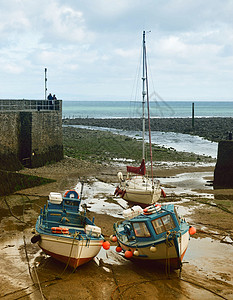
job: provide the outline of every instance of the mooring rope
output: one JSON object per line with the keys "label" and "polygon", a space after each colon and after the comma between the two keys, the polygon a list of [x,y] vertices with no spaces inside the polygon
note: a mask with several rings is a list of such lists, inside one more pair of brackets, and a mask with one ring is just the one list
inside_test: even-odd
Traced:
{"label": "mooring rope", "polygon": [[68,260],[64,269],[60,275],[61,278],[67,268],[69,264],[71,257],[74,244],[76,237],[81,233],[78,233],[76,232],[73,237],[73,238],[72,242],[69,256]]}
{"label": "mooring rope", "polygon": [[6,196],[4,196],[4,200],[9,210],[11,215],[20,222],[26,224],[27,224],[27,223],[23,221],[16,216],[14,214],[11,209],[11,208],[8,203],[6,199]]}
{"label": "mooring rope", "polygon": [[42,300],[44,300],[45,299],[41,286],[38,275],[36,268],[36,266],[34,263],[34,270],[36,277],[37,282],[41,296]]}

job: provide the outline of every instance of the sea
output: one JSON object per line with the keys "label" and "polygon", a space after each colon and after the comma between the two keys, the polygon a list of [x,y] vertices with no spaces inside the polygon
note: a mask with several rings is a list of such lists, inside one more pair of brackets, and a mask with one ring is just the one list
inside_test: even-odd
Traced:
{"label": "sea", "polygon": [[[159,101],[152,100],[150,103],[150,118],[177,118],[182,117],[184,118],[192,116],[192,108],[194,102],[194,113],[195,117],[233,117],[233,101],[163,101],[159,100]],[[69,101],[63,100],[63,118],[74,118],[78,117],[83,118],[120,118],[141,117],[141,101]]]}
{"label": "sea", "polygon": [[[150,106],[150,118],[175,118],[184,117],[182,118],[192,117],[192,112],[194,107],[194,115],[196,118],[201,117],[233,117],[233,101],[155,101],[151,101]],[[140,101],[63,101],[63,118],[122,118],[141,117],[141,107],[142,105]],[[152,143],[154,143],[167,148],[172,148],[178,151],[190,152],[200,155],[204,155],[216,158],[217,156],[218,144],[214,142],[211,142],[200,137],[191,135],[171,132],[170,133],[158,132],[152,132]],[[137,138],[140,137],[140,133],[136,131],[126,131],[100,127],[80,126],[79,127],[97,130],[107,130],[115,133]]]}

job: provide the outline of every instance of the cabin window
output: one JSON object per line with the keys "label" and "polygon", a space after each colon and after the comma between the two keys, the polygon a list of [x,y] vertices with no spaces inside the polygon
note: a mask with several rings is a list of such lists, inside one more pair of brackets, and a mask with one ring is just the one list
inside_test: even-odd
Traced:
{"label": "cabin window", "polygon": [[156,234],[159,234],[167,231],[175,227],[174,221],[173,220],[171,216],[171,215],[168,214],[160,218],[158,218],[152,221],[152,224],[155,230]]}
{"label": "cabin window", "polygon": [[173,220],[171,216],[172,215],[166,215],[162,217],[162,220],[167,231],[168,230],[169,230],[175,227]]}
{"label": "cabin window", "polygon": [[150,237],[150,233],[145,223],[143,222],[139,222],[137,223],[133,223],[134,230],[136,237]]}

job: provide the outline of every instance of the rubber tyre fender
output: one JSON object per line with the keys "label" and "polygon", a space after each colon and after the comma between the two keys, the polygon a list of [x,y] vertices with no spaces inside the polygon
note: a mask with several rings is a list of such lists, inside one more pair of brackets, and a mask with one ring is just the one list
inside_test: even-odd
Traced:
{"label": "rubber tyre fender", "polygon": [[41,240],[41,238],[40,234],[38,234],[34,235],[31,239],[31,241],[33,244]]}

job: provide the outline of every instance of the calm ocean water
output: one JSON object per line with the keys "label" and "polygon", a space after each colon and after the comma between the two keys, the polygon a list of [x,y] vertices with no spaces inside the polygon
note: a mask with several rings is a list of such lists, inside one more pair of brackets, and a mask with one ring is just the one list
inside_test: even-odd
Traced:
{"label": "calm ocean water", "polygon": [[[63,118],[72,118],[76,117],[89,118],[120,118],[141,117],[141,102],[131,101],[63,101]],[[150,106],[150,113],[151,117],[166,117],[170,118],[183,117],[192,117],[192,101],[151,101]],[[194,102],[195,112],[195,117],[233,117],[233,101],[225,102],[227,101],[197,101]]]}

